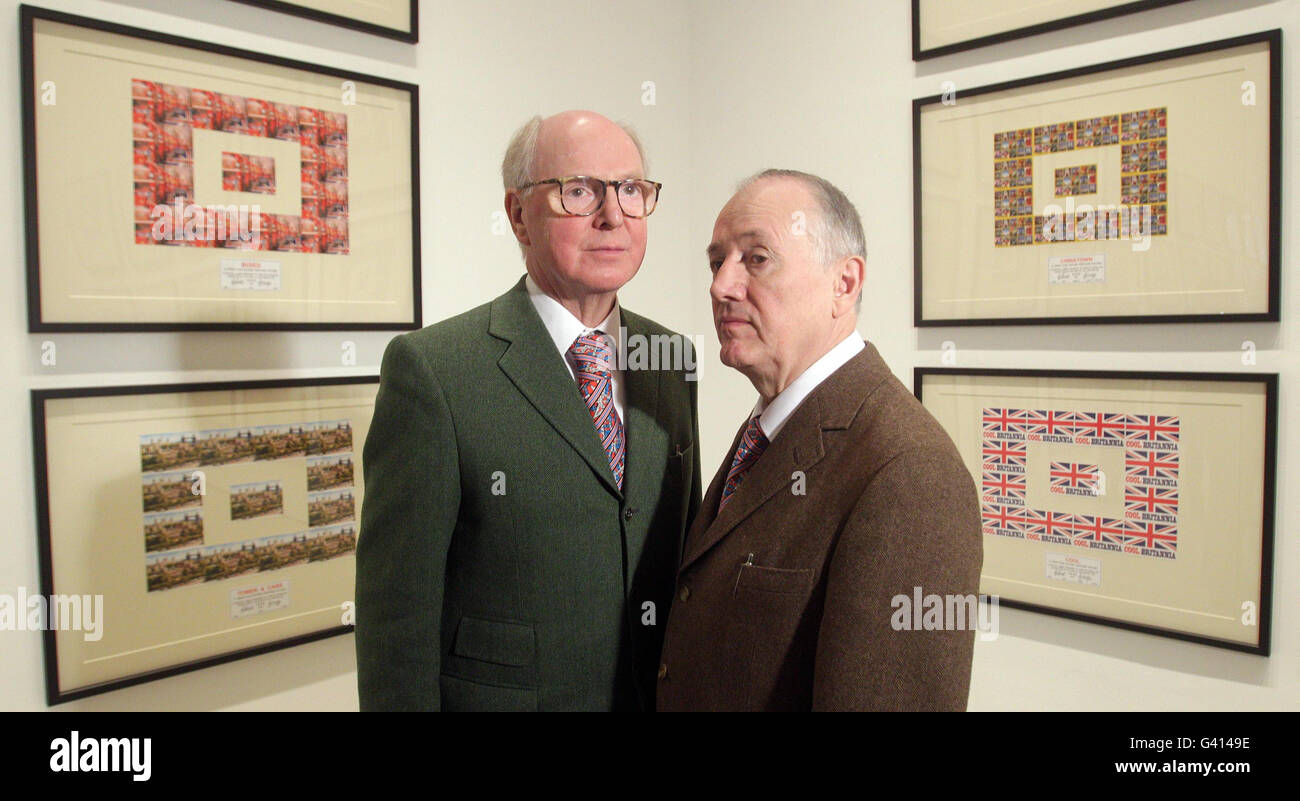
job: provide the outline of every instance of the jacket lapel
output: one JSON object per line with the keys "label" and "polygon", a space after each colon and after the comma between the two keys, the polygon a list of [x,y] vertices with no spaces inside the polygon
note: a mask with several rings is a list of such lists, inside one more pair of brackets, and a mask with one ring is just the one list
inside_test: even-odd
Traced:
{"label": "jacket lapel", "polygon": [[510,343],[498,362],[499,366],[520,392],[587,463],[613,493],[620,494],[590,414],[561,357],[530,300],[522,278],[512,289],[492,302],[489,325],[489,334]]}
{"label": "jacket lapel", "polygon": [[778,493],[791,491],[795,471],[806,472],[825,457],[827,448],[826,431],[847,429],[876,386],[891,374],[874,347],[867,342],[865,348],[815,388],[787,420],[780,433],[754,464],[724,509],[718,512],[718,504],[731,462],[747,421],[743,423],[710,486],[700,513],[690,531],[679,570],[685,570]]}
{"label": "jacket lapel", "polygon": [[699,537],[688,537],[682,569],[687,567],[715,545],[771,497],[782,491],[790,492],[795,470],[805,471],[824,457],[825,450],[822,438],[820,409],[816,398],[810,396],[783,427],[780,434],[767,448],[750,469],[739,487],[722,510],[718,513],[715,497],[719,500],[739,438],[736,439],[710,489],[711,506],[707,508],[716,514]]}
{"label": "jacket lapel", "polygon": [[[733,440],[726,457],[706,490],[699,510],[686,535],[682,546],[679,550],[679,570],[685,567],[687,543],[699,542],[716,518],[721,494],[730,465],[748,421],[741,426]],[[699,556],[693,553],[691,562]]]}

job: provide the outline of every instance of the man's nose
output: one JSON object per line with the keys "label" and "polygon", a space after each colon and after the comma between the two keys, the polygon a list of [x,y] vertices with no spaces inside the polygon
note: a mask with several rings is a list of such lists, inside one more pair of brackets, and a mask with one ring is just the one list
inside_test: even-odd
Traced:
{"label": "man's nose", "polygon": [[[605,200],[597,215],[598,222],[601,227],[615,228],[623,224],[624,216],[617,196],[616,187],[607,184],[605,188],[606,193]],[[614,193],[611,198],[610,192]]]}
{"label": "man's nose", "polygon": [[722,264],[714,274],[710,288],[710,295],[715,301],[722,302],[743,300],[745,296],[745,271],[739,258],[729,258],[724,259]]}

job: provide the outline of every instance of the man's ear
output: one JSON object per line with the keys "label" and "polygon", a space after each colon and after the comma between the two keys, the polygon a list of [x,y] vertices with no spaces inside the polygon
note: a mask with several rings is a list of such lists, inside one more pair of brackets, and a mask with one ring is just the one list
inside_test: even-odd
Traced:
{"label": "man's ear", "polygon": [[835,267],[833,309],[833,317],[838,318],[849,312],[854,311],[859,293],[863,290],[865,278],[865,262],[861,257],[853,256],[844,259]]}
{"label": "man's ear", "polygon": [[529,236],[523,217],[523,206],[522,199],[516,190],[508,190],[505,196],[505,209],[513,232],[517,240],[523,245],[532,245]]}

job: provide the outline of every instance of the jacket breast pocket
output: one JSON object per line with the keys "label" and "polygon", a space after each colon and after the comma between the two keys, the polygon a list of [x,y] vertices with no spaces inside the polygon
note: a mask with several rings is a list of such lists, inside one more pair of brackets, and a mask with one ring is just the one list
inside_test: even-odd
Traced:
{"label": "jacket breast pocket", "polygon": [[741,566],[736,582],[734,595],[738,598],[743,594],[752,594],[784,596],[806,596],[811,589],[815,571],[811,568],[799,569],[778,568],[746,563]]}
{"label": "jacket breast pocket", "polygon": [[812,568],[796,569],[769,567],[753,564],[745,564],[740,567],[733,590],[733,602],[740,619],[758,623],[762,627],[781,627],[798,622],[812,594],[815,572]]}

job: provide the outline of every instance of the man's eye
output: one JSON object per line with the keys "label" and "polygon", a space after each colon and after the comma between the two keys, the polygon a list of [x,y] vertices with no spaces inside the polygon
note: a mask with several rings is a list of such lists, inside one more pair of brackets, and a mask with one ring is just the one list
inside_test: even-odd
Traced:
{"label": "man's eye", "polygon": [[641,193],[641,189],[639,185],[635,184],[623,184],[618,188],[621,194],[627,197],[638,197]]}
{"label": "man's eye", "polygon": [[759,253],[752,253],[748,255],[747,259],[751,264],[760,265],[767,261],[766,255]]}
{"label": "man's eye", "polygon": [[709,261],[709,267],[711,272],[716,273],[720,268],[722,264],[722,260],[715,259]]}
{"label": "man's eye", "polygon": [[566,189],[566,195],[571,198],[580,198],[589,196],[590,192],[585,186],[574,186]]}

